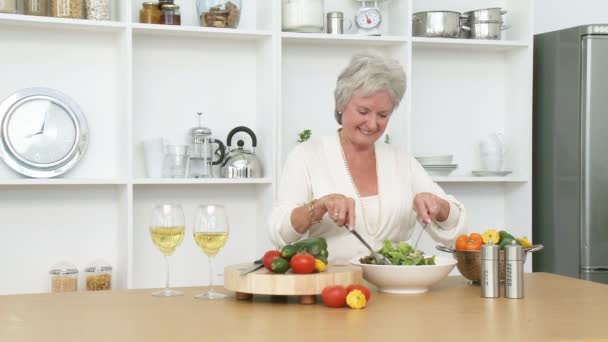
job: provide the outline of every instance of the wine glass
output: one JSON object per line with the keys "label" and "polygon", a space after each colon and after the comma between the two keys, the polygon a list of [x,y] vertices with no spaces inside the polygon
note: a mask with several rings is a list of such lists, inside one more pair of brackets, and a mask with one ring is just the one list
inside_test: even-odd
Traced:
{"label": "wine glass", "polygon": [[164,290],[152,293],[152,295],[162,297],[180,296],[184,293],[169,288],[169,278],[170,270],[168,256],[172,255],[183,240],[185,227],[185,219],[182,207],[178,204],[164,204],[162,205],[156,205],[153,211],[150,227],[150,233],[152,241],[157,248],[164,256],[166,264],[166,285]]}
{"label": "wine glass", "polygon": [[196,211],[193,231],[195,242],[208,257],[209,263],[209,289],[207,293],[199,294],[194,298],[205,299],[215,299],[226,298],[225,294],[215,292],[213,288],[214,266],[214,256],[220,251],[227,241],[229,232],[229,224],[225,208],[221,205],[199,205]]}

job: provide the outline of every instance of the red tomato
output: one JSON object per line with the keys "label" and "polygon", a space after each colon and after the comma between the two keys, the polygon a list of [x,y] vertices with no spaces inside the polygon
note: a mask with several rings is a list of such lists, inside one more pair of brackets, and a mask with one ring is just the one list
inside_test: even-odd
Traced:
{"label": "red tomato", "polygon": [[346,304],[346,298],[348,293],[346,289],[342,286],[329,286],[324,289],[321,294],[323,303],[328,307],[337,308],[344,307]]}
{"label": "red tomato", "polygon": [[298,253],[291,258],[290,265],[294,273],[302,274],[306,274],[311,273],[315,270],[315,261],[314,257],[310,254],[306,253]]}
{"label": "red tomato", "polygon": [[272,272],[272,268],[271,267],[272,261],[282,256],[281,252],[277,250],[270,250],[265,253],[263,257],[263,262],[264,266],[268,271]]}
{"label": "red tomato", "polygon": [[371,291],[366,286],[362,285],[351,285],[346,288],[347,292],[348,293],[349,293],[353,290],[357,289],[361,291],[364,295],[366,297],[366,301],[370,302],[369,301],[371,296]]}

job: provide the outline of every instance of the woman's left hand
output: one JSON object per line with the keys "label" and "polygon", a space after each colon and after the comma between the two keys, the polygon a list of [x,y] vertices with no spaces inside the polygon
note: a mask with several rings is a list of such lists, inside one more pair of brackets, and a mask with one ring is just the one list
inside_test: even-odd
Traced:
{"label": "woman's left hand", "polygon": [[432,223],[430,221],[443,222],[448,218],[450,209],[449,203],[445,200],[431,193],[424,192],[416,194],[413,205],[416,212],[421,221],[426,224]]}

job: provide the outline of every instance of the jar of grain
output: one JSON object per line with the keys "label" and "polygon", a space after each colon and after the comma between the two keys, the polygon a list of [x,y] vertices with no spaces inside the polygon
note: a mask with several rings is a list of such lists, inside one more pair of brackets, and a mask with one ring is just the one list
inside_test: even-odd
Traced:
{"label": "jar of grain", "polygon": [[85,272],[86,290],[89,291],[112,290],[112,266],[108,263],[102,260],[97,260],[87,265],[84,271]]}
{"label": "jar of grain", "polygon": [[107,21],[111,20],[112,8],[112,0],[86,0],[87,19],[92,20],[96,20]]}
{"label": "jar of grain", "polygon": [[24,0],[23,5],[24,13],[25,15],[44,16],[48,16],[48,6],[49,0]]}
{"label": "jar of grain", "polygon": [[0,0],[0,12],[3,13],[16,13],[17,11],[17,0]]}
{"label": "jar of grain", "polygon": [[62,261],[52,266],[49,272],[50,276],[50,292],[56,293],[61,292],[76,292],[78,289],[78,269],[72,264],[66,261]]}
{"label": "jar of grain", "polygon": [[67,18],[82,19],[86,17],[84,11],[85,5],[84,0],[51,0],[51,16],[61,18]]}
{"label": "jar of grain", "polygon": [[143,2],[142,7],[140,11],[139,16],[140,23],[159,24],[161,23],[161,11],[159,3],[155,2]]}

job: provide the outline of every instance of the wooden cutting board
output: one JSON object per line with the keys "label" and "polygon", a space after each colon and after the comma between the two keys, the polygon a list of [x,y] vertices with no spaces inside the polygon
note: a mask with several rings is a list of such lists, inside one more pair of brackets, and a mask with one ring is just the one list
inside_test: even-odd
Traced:
{"label": "wooden cutting board", "polygon": [[329,264],[325,272],[308,274],[296,274],[291,272],[291,270],[284,274],[278,274],[272,273],[263,268],[254,272],[241,276],[241,271],[251,266],[250,262],[249,264],[238,264],[225,267],[224,272],[224,287],[229,290],[243,294],[252,294],[275,295],[287,296],[292,295],[300,296],[320,294],[326,286],[339,285],[347,286],[353,284],[360,284],[362,281],[362,271],[360,267],[352,265],[335,265]]}

